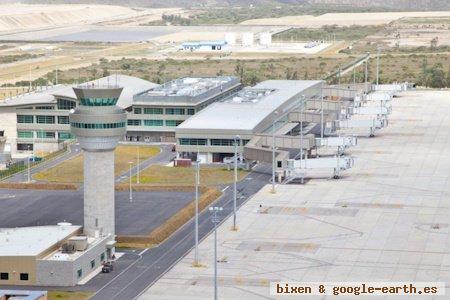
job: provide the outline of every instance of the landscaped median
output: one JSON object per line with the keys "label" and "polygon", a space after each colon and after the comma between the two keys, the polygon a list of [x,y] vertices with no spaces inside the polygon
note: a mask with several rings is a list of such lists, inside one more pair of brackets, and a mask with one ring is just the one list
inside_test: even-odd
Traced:
{"label": "landscaped median", "polygon": [[[176,213],[157,228],[152,231],[147,235],[118,235],[117,237],[118,247],[141,248],[146,248],[154,246],[161,243],[192,218],[195,213],[195,202],[193,201],[187,205]],[[201,195],[199,198],[199,211],[201,211],[207,207],[222,195],[222,192],[216,188],[210,187],[201,187],[200,190]],[[174,186],[162,186],[141,185],[137,186],[133,186],[133,189],[150,191],[155,189],[160,190],[192,191],[193,187],[186,186],[181,188]],[[126,190],[127,186],[122,184],[116,187],[121,190]]]}

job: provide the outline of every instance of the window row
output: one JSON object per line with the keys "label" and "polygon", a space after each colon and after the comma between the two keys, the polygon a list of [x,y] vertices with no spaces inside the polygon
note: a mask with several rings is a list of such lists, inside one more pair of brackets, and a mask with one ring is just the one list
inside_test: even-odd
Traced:
{"label": "window row", "polygon": [[116,104],[118,99],[116,98],[80,98],[80,104],[86,106],[112,106]]}
{"label": "window row", "polygon": [[[142,124],[145,126],[164,126],[164,120],[146,120],[132,119],[128,119],[126,123],[130,126],[142,126]],[[184,121],[181,120],[165,120],[165,126],[171,127],[175,127],[179,125]]]}
{"label": "window row", "polygon": [[71,126],[76,128],[93,129],[108,129],[121,128],[125,127],[125,122],[113,123],[78,123],[74,122],[70,124],[72,125]]}
{"label": "window row", "polygon": [[[45,131],[18,131],[17,134],[18,138],[27,138],[25,139],[40,138],[53,139],[57,136],[55,132]],[[69,132],[58,132],[58,139],[63,140],[73,139],[75,137]]]}
{"label": "window row", "polygon": [[74,101],[62,99],[57,99],[57,106],[59,110],[68,110],[72,109],[76,107],[76,102]]}
{"label": "window row", "polygon": [[[26,123],[31,124],[29,123],[34,123],[34,120],[36,120],[36,123],[41,124],[55,124],[55,116],[51,116],[39,115],[34,117],[33,115],[17,115],[17,123]],[[59,124],[63,124],[65,123],[61,123]]]}
{"label": "window row", "polygon": [[[28,281],[29,279],[29,274],[27,273],[20,273],[19,276],[21,277],[19,277],[21,281]],[[9,280],[9,273],[5,272],[0,272],[0,280]]]}
{"label": "window row", "polygon": [[[172,115],[194,115],[195,113],[195,109],[191,108],[183,109],[185,108],[166,108],[165,110],[165,114]],[[164,114],[164,108],[143,108],[137,107],[133,110],[134,114],[143,114],[141,113],[148,114],[160,115]]]}
{"label": "window row", "polygon": [[[234,139],[210,139],[209,144],[207,139],[184,138],[183,138],[179,138],[179,144],[182,145],[197,145],[224,146],[234,146]],[[249,141],[248,139],[244,139],[242,140],[238,140],[236,144],[245,146]]]}

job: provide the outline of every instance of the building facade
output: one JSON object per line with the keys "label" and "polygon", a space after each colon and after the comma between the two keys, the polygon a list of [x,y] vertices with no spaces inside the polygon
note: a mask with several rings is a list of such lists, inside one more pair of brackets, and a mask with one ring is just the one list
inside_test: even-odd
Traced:
{"label": "building facade", "polygon": [[149,142],[175,142],[175,131],[176,127],[209,105],[222,99],[225,98],[241,89],[241,83],[237,77],[229,76],[220,76],[218,77],[187,77],[174,80],[134,96],[132,109],[127,118],[127,123],[128,127],[126,140],[130,141]]}
{"label": "building facade", "polygon": [[256,134],[271,132],[274,116],[292,108],[303,98],[310,98],[320,96],[322,81],[286,80],[268,80],[260,83],[253,87],[245,88],[239,92],[210,106],[178,126],[176,130],[176,148],[178,157],[198,159],[204,163],[210,163],[223,162],[224,158],[234,156],[234,139],[238,137],[239,152],[242,153],[244,147]]}

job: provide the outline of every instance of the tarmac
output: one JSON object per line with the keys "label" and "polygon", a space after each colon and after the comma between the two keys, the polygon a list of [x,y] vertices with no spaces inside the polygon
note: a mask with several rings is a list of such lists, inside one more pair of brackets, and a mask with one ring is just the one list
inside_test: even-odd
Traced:
{"label": "tarmac", "polygon": [[[405,92],[393,100],[393,112],[389,119],[389,126],[377,132],[375,138],[359,138],[357,146],[347,152],[355,158],[355,167],[345,172],[341,179],[315,178],[302,185],[278,185],[276,194],[271,194],[269,184],[248,200],[238,211],[238,231],[231,231],[232,217],[225,220],[218,228],[218,299],[278,299],[285,297],[270,295],[269,283],[278,281],[307,282],[442,282],[447,286],[446,293],[450,293],[448,286],[450,281],[450,176],[450,91],[418,91]],[[214,235],[210,234],[200,243],[199,252],[201,267],[193,267],[194,251],[190,252],[141,295],[138,299],[214,299]],[[416,299],[412,296],[389,296],[375,297],[361,296],[357,299]],[[304,296],[300,299],[335,299],[331,296]],[[419,299],[445,299],[446,297],[423,295]],[[341,295],[341,300],[351,297]]]}

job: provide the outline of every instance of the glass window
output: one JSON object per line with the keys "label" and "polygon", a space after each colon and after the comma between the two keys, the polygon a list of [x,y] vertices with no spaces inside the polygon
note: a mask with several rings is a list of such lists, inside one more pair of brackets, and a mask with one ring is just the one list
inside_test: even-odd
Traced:
{"label": "glass window", "polygon": [[185,113],[185,109],[181,108],[166,108],[166,114],[171,115],[184,115]]}
{"label": "glass window", "polygon": [[77,274],[78,278],[81,278],[82,276],[82,269],[78,269],[80,270],[77,270]]}
{"label": "glass window", "polygon": [[182,138],[180,139],[179,140],[179,144],[182,145],[206,145],[207,141],[206,139],[202,139],[186,138]]}
{"label": "glass window", "polygon": [[246,139],[243,139],[242,142],[244,146],[251,140]]}
{"label": "glass window", "polygon": [[17,123],[31,123],[35,122],[33,120],[33,116],[31,115],[17,115]]}
{"label": "glass window", "polygon": [[[214,146],[234,146],[234,140],[232,139],[211,139],[211,145]],[[239,146],[239,141],[237,141],[237,142]]]}
{"label": "glass window", "polygon": [[68,110],[72,109],[76,107],[76,103],[77,102],[63,99],[57,99],[57,108],[60,110]]}
{"label": "glass window", "polygon": [[163,109],[161,108],[144,108],[144,114],[159,114],[159,115],[163,114]]}
{"label": "glass window", "polygon": [[55,117],[53,116],[36,116],[36,122],[42,124],[54,124],[55,122]]}
{"label": "glass window", "polygon": [[125,127],[125,122],[113,123],[101,124],[103,123],[80,123],[75,122],[71,123],[71,126],[75,128],[92,129],[106,129],[117,128],[121,128]]}
{"label": "glass window", "polygon": [[163,120],[144,120],[144,125],[147,126],[163,126]]}
{"label": "glass window", "polygon": [[167,120],[165,121],[166,125],[166,126],[173,127],[175,127],[182,123],[182,121],[176,120]]}
{"label": "glass window", "polygon": [[67,116],[60,116],[56,117],[58,118],[58,124],[69,124],[69,117]]}
{"label": "glass window", "polygon": [[142,114],[142,109],[140,108],[134,108],[134,114]]}
{"label": "glass window", "polygon": [[69,132],[58,132],[58,136],[59,140],[64,140],[73,139],[73,137],[71,133]]}
{"label": "glass window", "polygon": [[9,278],[9,273],[3,272],[1,273],[0,274],[0,280],[8,280]]}
{"label": "glass window", "polygon": [[140,126],[141,124],[141,120],[132,119],[128,119],[127,122],[128,125],[131,126]]}
{"label": "glass window", "polygon": [[20,280],[25,281],[27,281],[29,278],[29,274],[27,273],[20,273]]}
{"label": "glass window", "polygon": [[80,104],[86,106],[110,106],[115,105],[118,99],[116,98],[81,98],[80,100]]}
{"label": "glass window", "polygon": [[94,268],[95,266],[95,260],[91,260],[90,265],[91,263],[91,268]]}
{"label": "glass window", "polygon": [[17,145],[17,149],[20,151],[28,151],[33,150],[33,144],[25,143],[18,143]]}
{"label": "glass window", "polygon": [[187,109],[187,114],[190,115],[194,115],[195,113],[195,109],[189,109],[191,108]]}
{"label": "glass window", "polygon": [[31,131],[18,131],[18,138],[33,138],[33,132]]}
{"label": "glass window", "polygon": [[53,110],[54,108],[54,106],[36,106],[35,109],[38,110]]}
{"label": "glass window", "polygon": [[101,253],[100,258],[100,259],[102,262],[105,261],[105,253]]}
{"label": "glass window", "polygon": [[37,138],[55,138],[55,132],[38,131],[36,131],[37,135]]}

